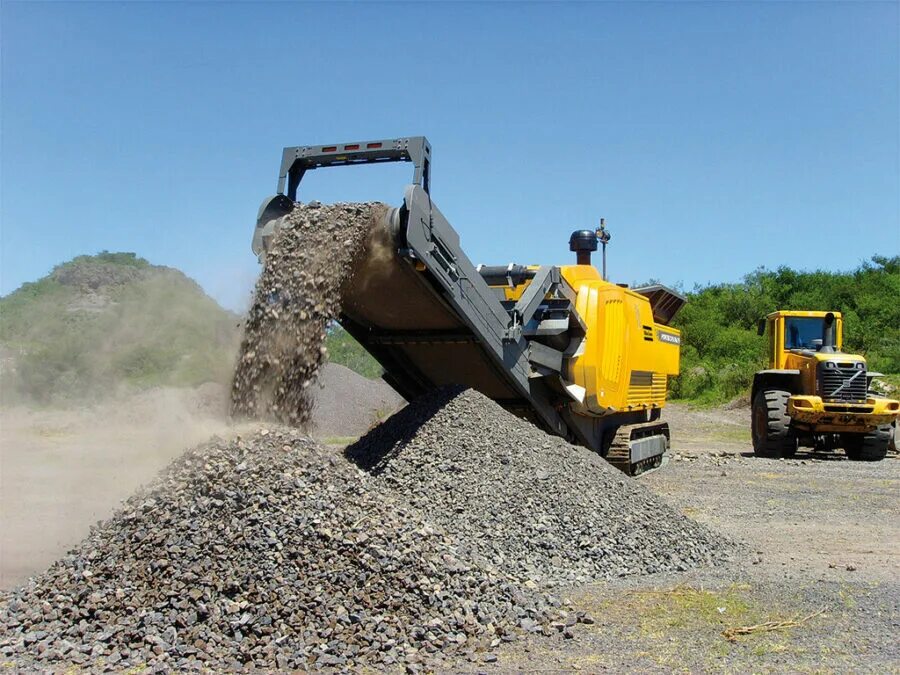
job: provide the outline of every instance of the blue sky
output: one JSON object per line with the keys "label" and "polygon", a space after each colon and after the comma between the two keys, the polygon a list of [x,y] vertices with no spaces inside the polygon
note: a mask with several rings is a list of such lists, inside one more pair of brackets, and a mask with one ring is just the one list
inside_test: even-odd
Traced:
{"label": "blue sky", "polygon": [[[848,269],[872,255],[900,253],[900,20],[897,2],[534,4],[4,3],[2,7],[2,173],[0,179],[0,293],[5,294],[77,254],[123,249],[186,271],[220,302],[235,309],[246,305],[257,270],[249,245],[258,204],[275,190],[281,147],[424,134],[434,147],[432,194],[475,263],[564,263],[572,260],[566,244],[572,229],[594,226],[603,215],[613,235],[609,251],[611,277],[629,283],[655,278],[672,285],[733,281],[759,266]],[[313,171],[300,187],[302,200],[377,199],[398,203],[412,172],[409,164]]]}

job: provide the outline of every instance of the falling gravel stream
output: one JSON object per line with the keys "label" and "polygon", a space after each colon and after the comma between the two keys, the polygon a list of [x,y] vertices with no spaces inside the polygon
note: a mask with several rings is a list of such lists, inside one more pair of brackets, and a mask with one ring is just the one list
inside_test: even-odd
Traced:
{"label": "falling gravel stream", "polygon": [[352,276],[357,260],[365,254],[366,243],[373,228],[387,209],[383,204],[371,203],[323,205],[314,202],[298,206],[284,218],[265,259],[264,267],[256,286],[253,303],[248,315],[232,388],[232,411],[235,416],[274,420],[303,428],[309,423],[313,400],[310,388],[327,356],[325,345],[326,328],[340,313],[341,289]]}

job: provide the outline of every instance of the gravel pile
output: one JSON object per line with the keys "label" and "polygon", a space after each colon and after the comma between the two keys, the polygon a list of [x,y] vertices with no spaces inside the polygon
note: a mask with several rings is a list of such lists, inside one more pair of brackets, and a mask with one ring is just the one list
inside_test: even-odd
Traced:
{"label": "gravel pile", "polygon": [[377,424],[399,409],[406,401],[381,379],[370,380],[337,363],[329,362],[320,369],[313,392],[314,406],[310,422],[310,433],[317,438],[327,439],[357,437],[369,431]]}
{"label": "gravel pile", "polygon": [[0,658],[27,670],[42,666],[61,671],[70,664],[83,668],[126,670],[130,667],[231,670],[245,668],[272,670],[401,666],[432,668],[449,656],[494,659],[486,650],[513,638],[513,629],[548,631],[588,619],[582,615],[563,616],[554,606],[559,603],[461,558],[450,537],[339,454],[322,449],[296,431],[278,429],[233,442],[216,441],[187,452],[72,552],[22,589],[0,595]]}
{"label": "gravel pile", "polygon": [[356,258],[364,253],[368,236],[388,207],[380,203],[323,204],[312,202],[296,205],[292,213],[285,216],[265,259],[265,264],[255,290],[254,302],[249,312],[232,388],[232,411],[236,416],[275,420],[294,426],[307,426],[314,398],[308,390],[328,354],[324,345],[326,325],[340,313],[341,287],[352,275]]}
{"label": "gravel pile", "polygon": [[346,450],[349,457],[428,515],[429,519],[455,536],[461,551],[521,580],[532,580],[545,584],[581,582],[634,574],[684,570],[725,560],[731,545],[702,526],[678,513],[634,480],[626,477],[594,453],[539,431],[473,390],[443,389],[416,400]]}

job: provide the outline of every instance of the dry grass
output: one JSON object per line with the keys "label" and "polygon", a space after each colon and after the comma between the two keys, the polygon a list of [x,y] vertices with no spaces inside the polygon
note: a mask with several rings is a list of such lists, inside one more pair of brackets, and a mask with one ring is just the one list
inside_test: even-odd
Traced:
{"label": "dry grass", "polygon": [[739,636],[776,631],[801,626],[811,619],[824,613],[824,608],[800,618],[796,617],[791,619],[777,620],[772,620],[757,624],[746,626],[732,627],[725,629],[722,633],[723,637],[732,642],[736,641]]}

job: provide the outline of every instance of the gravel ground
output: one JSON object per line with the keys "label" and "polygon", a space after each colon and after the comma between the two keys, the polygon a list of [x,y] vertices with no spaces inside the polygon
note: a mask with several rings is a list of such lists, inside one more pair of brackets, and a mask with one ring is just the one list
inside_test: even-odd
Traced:
{"label": "gravel ground", "polygon": [[436,667],[446,657],[463,656],[479,659],[520,627],[551,631],[551,620],[564,627],[586,618],[557,611],[552,597],[517,586],[460,556],[449,537],[346,460],[339,452],[322,449],[293,430],[264,430],[245,440],[214,442],[187,452],[72,552],[20,590],[0,596],[0,655],[16,667],[64,669],[69,666],[122,670],[132,667],[231,670],[250,666],[259,669],[352,668],[406,664],[412,670]]}
{"label": "gravel ground", "polygon": [[463,550],[522,580],[543,584],[569,583],[684,569],[721,562],[731,550],[725,539],[683,516],[590,451],[541,432],[474,390],[447,389],[419,398],[346,450],[348,456],[378,477],[386,487],[403,495],[437,524],[454,534]]}
{"label": "gravel ground", "polygon": [[[185,453],[75,549],[21,589],[0,596],[0,654],[18,667],[159,668],[185,669],[406,667],[432,669],[463,661],[495,662],[494,650],[524,634],[573,636],[574,627],[594,622],[589,613],[566,606],[547,592],[551,582],[685,568],[721,559],[729,547],[702,527],[679,515],[594,455],[544,434],[473,391],[443,390],[412,403],[346,453],[322,448],[296,430],[264,430],[245,439],[213,442]],[[374,477],[346,459],[347,455],[366,462]]]}
{"label": "gravel ground", "polygon": [[[180,671],[202,662],[219,671],[255,664],[265,670],[317,667],[358,670],[411,667],[445,672],[897,672],[900,619],[900,536],[896,497],[900,490],[900,460],[858,465],[837,456],[802,455],[795,460],[758,460],[749,455],[749,443],[738,440],[741,411],[694,411],[674,406],[676,451],[667,467],[628,484],[656,494],[658,501],[743,544],[744,553],[727,564],[555,588],[559,603],[539,588],[507,578],[469,558],[459,540],[476,555],[471,539],[433,524],[442,506],[426,500],[415,508],[380,476],[367,476],[345,461],[340,452],[322,449],[296,432],[278,429],[234,443],[219,442],[190,452],[73,552],[26,588],[0,598],[0,667],[27,670],[82,660],[78,667],[123,669],[134,660]],[[799,625],[725,639],[724,629],[796,619]],[[486,618],[462,611],[462,624],[456,611],[465,603],[478,603]],[[445,436],[465,438],[466,426],[443,428]],[[370,573],[366,588],[381,589],[374,595],[351,581]],[[497,424],[489,413],[476,412],[481,423]],[[401,457],[408,444],[394,446]]]}
{"label": "gravel ground", "polygon": [[[744,409],[694,409],[671,404],[664,415],[673,423],[674,460],[638,482],[687,515],[744,544],[746,554],[727,565],[684,572],[625,578],[570,589],[562,595],[575,608],[597,618],[595,625],[576,627],[573,640],[531,638],[500,650],[498,666],[479,668],[491,672],[816,672],[899,672],[900,656],[897,638],[900,627],[900,506],[900,459],[889,459],[879,463],[851,463],[839,453],[830,455],[800,454],[794,461],[753,458],[749,438],[749,413]],[[729,641],[721,634],[725,629],[810,617],[805,623],[768,632],[757,630]]]}
{"label": "gravel ground", "polygon": [[340,313],[341,287],[352,275],[356,257],[364,254],[368,235],[387,207],[382,204],[370,203],[325,205],[314,202],[296,205],[293,212],[285,217],[268,253],[255,290],[254,303],[249,311],[232,389],[232,411],[237,416],[258,419],[272,419],[301,428],[309,423],[313,402],[309,389],[328,355],[324,344],[326,326]]}

